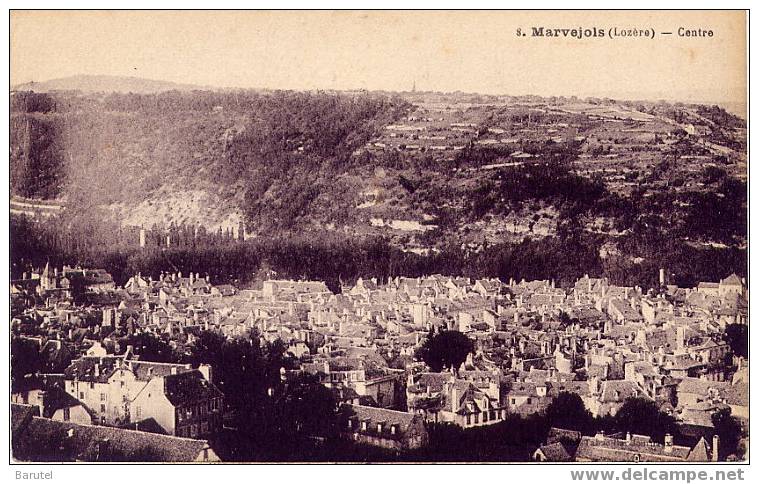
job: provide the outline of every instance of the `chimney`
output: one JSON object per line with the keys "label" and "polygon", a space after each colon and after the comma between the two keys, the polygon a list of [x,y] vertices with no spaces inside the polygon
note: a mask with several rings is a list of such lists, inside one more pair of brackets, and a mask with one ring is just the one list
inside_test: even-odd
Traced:
{"label": "chimney", "polygon": [[664,444],[664,451],[670,454],[673,450],[673,436],[669,433],[665,435]]}
{"label": "chimney", "polygon": [[679,325],[676,329],[676,346],[678,350],[682,350],[685,348],[684,331],[684,327]]}
{"label": "chimney", "polygon": [[39,391],[38,396],[38,406],[40,410],[40,415],[41,417],[45,417],[45,407],[47,403],[47,393],[44,391]]}
{"label": "chimney", "polygon": [[100,375],[100,365],[99,363],[95,363],[94,370],[94,375],[97,377],[101,376]]}
{"label": "chimney", "polygon": [[629,431],[626,433],[625,442],[628,444],[630,444],[632,439],[631,433]]}
{"label": "chimney", "polygon": [[204,377],[209,383],[213,383],[213,370],[211,365],[206,364],[202,364],[200,365],[199,365],[198,369]]}
{"label": "chimney", "polygon": [[659,271],[659,282],[660,286],[664,286],[665,284],[665,270],[662,268],[660,268]]}
{"label": "chimney", "polygon": [[715,434],[712,439],[712,461],[716,463],[719,459],[719,439],[720,441],[719,435]]}

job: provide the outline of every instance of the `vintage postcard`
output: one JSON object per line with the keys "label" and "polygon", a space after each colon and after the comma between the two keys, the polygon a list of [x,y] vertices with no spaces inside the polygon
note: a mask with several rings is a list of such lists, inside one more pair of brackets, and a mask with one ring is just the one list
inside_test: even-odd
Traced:
{"label": "vintage postcard", "polygon": [[[10,10],[9,120],[10,234],[10,458],[13,463],[295,463],[720,463],[749,460],[747,10],[681,11],[418,11]],[[727,479],[706,473],[699,480]]]}

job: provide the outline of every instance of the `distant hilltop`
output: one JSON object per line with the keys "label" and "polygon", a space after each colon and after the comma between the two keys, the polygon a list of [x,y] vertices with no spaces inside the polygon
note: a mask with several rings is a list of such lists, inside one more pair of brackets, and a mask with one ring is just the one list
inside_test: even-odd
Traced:
{"label": "distant hilltop", "polygon": [[176,90],[181,91],[204,90],[213,90],[211,87],[186,84],[124,76],[94,75],[78,75],[39,82],[30,82],[16,85],[11,88],[17,91],[49,92],[56,91],[79,91],[88,93],[105,92],[111,92],[147,94]]}

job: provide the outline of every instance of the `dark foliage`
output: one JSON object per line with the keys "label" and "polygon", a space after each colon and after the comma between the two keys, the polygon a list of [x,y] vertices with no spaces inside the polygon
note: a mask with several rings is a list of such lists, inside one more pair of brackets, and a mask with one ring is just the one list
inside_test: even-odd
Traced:
{"label": "dark foliage", "polygon": [[445,369],[452,369],[457,370],[461,364],[465,361],[468,354],[473,351],[473,343],[467,336],[460,332],[451,330],[453,331],[442,331],[438,333],[431,331],[424,343],[417,351],[416,357],[424,362],[431,368],[433,372],[439,372]]}
{"label": "dark foliage", "polygon": [[748,358],[749,345],[748,334],[748,326],[741,324],[730,324],[726,326],[724,338],[729,345],[734,355],[745,358]]}
{"label": "dark foliage", "polygon": [[561,392],[552,402],[546,410],[545,414],[546,418],[552,427],[575,430],[585,433],[589,433],[594,428],[594,421],[592,416],[586,408],[580,396],[574,393]]}
{"label": "dark foliage", "polygon": [[11,387],[13,392],[23,391],[28,380],[27,375],[33,375],[42,370],[42,363],[37,345],[31,340],[19,338],[14,336],[11,340],[10,357],[11,355]]}
{"label": "dark foliage", "polygon": [[133,346],[135,354],[139,356],[141,360],[146,361],[169,363],[177,362],[179,357],[167,342],[150,333],[138,333],[130,336],[127,340],[127,344]]}
{"label": "dark foliage", "polygon": [[719,410],[712,415],[712,421],[715,433],[719,436],[719,457],[721,461],[731,455],[735,455],[739,452],[738,445],[740,441],[742,433],[741,427],[738,421],[732,416],[729,408]]}
{"label": "dark foliage", "polygon": [[660,411],[656,404],[652,401],[641,398],[629,398],[624,403],[615,416],[614,423],[617,430],[619,431],[651,436],[655,440],[661,442],[663,441],[665,434],[677,434],[676,422],[674,417]]}

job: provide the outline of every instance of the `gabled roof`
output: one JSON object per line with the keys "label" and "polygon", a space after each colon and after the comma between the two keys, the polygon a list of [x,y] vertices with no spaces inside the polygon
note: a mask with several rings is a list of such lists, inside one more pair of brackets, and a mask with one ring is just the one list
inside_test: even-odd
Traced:
{"label": "gabled roof", "polygon": [[731,274],[731,275],[724,279],[720,281],[720,285],[731,285],[742,286],[743,284],[741,278],[734,273]]}
{"label": "gabled roof", "polygon": [[557,441],[540,447],[537,452],[539,452],[543,455],[545,460],[549,462],[565,462],[572,461],[573,457],[563,443]]}

